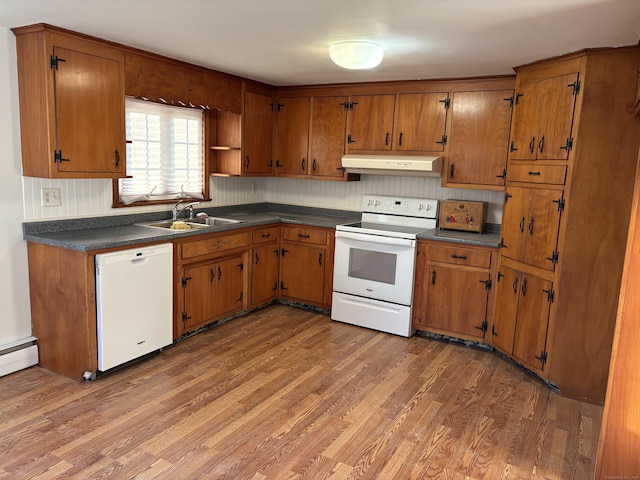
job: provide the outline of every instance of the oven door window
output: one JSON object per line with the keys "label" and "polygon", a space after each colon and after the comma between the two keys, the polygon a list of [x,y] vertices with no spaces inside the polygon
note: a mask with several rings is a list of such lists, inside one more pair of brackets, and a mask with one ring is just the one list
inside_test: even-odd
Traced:
{"label": "oven door window", "polygon": [[395,284],[396,278],[397,254],[356,248],[350,248],[349,255],[348,277],[355,278],[393,285]]}

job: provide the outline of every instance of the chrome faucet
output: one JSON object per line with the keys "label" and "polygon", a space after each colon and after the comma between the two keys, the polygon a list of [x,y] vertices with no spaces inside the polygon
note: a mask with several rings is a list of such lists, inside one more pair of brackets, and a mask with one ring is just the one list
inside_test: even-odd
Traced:
{"label": "chrome faucet", "polygon": [[198,201],[189,203],[185,205],[181,208],[178,207],[183,201],[181,198],[172,208],[172,220],[177,220],[178,216],[185,210],[189,209],[189,219],[192,220],[194,219],[194,214],[193,207],[201,203]]}

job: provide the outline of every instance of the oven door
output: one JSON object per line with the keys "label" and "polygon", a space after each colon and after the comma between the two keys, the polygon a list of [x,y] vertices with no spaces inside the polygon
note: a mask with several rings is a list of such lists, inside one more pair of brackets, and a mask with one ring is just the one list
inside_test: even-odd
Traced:
{"label": "oven door", "polygon": [[333,291],[410,306],[412,301],[416,245],[416,240],[341,231],[336,232]]}

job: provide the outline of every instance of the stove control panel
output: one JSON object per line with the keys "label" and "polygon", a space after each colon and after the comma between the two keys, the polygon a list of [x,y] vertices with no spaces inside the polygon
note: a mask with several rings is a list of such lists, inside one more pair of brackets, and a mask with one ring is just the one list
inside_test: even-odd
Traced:
{"label": "stove control panel", "polygon": [[362,212],[425,218],[437,218],[438,210],[438,199],[426,199],[407,197],[396,197],[376,195],[364,195],[362,202]]}

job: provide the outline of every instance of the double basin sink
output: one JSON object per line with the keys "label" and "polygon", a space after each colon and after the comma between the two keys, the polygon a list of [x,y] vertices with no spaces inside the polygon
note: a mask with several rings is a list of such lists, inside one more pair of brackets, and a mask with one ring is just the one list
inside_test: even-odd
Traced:
{"label": "double basin sink", "polygon": [[218,217],[199,217],[194,219],[188,219],[168,220],[152,222],[140,224],[140,225],[174,231],[177,232],[185,230],[198,229],[205,229],[218,226],[224,226],[242,223],[246,221],[242,220]]}

